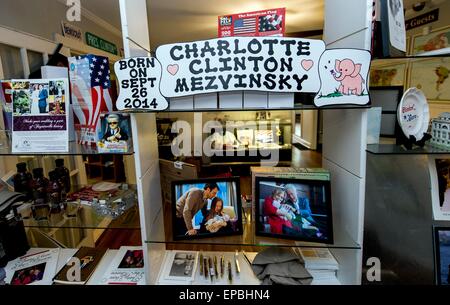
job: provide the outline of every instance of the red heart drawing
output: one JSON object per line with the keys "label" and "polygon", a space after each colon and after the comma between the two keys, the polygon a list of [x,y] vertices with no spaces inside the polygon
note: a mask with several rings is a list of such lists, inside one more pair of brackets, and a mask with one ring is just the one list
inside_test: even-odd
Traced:
{"label": "red heart drawing", "polygon": [[314,61],[312,60],[302,60],[301,62],[301,66],[307,71],[308,71],[313,67],[314,63]]}
{"label": "red heart drawing", "polygon": [[175,65],[169,65],[167,66],[167,70],[171,75],[175,75],[178,71],[179,67],[178,64],[173,64]]}

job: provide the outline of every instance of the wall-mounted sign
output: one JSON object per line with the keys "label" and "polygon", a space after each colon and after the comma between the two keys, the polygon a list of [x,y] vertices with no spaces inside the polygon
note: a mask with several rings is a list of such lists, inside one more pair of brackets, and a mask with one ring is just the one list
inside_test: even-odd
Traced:
{"label": "wall-mounted sign", "polygon": [[285,20],[286,8],[277,8],[275,9],[265,10],[221,16],[218,17],[218,37],[241,36],[284,36],[285,30]]}
{"label": "wall-mounted sign", "polygon": [[71,24],[64,21],[61,22],[62,26],[62,30],[63,36],[77,40],[82,42],[83,41],[82,30],[79,28]]}
{"label": "wall-mounted sign", "polygon": [[426,13],[407,20],[406,20],[405,24],[406,30],[408,30],[433,22],[437,21],[439,18],[439,10],[438,8]]}
{"label": "wall-mounted sign", "polygon": [[135,57],[117,61],[114,66],[115,72],[120,84],[120,93],[116,103],[116,107],[121,110],[139,109],[144,110],[157,111],[166,109],[168,105],[167,101],[160,93],[159,88],[161,77],[161,65],[155,58],[149,57]]}
{"label": "wall-mounted sign", "polygon": [[325,43],[320,40],[294,38],[266,37],[228,37],[201,41],[162,45],[156,49],[156,58],[145,57],[129,58],[116,62],[115,69],[121,88],[117,108],[121,110],[129,109],[161,110],[168,106],[165,98],[170,98],[228,91],[300,92],[318,93],[315,102],[317,106],[340,104],[352,104],[363,105],[369,102],[367,83],[370,61],[370,52],[366,50],[342,49],[325,50]]}
{"label": "wall-mounted sign", "polygon": [[243,90],[270,91],[275,92],[316,92],[319,88],[318,65],[319,58],[325,49],[324,41],[297,38],[261,37],[228,37],[195,42],[163,45],[157,48],[156,55],[162,66],[162,80],[161,93],[167,97],[173,97],[224,91]]}
{"label": "wall-mounted sign", "polygon": [[86,33],[86,44],[93,47],[104,51],[112,54],[117,55],[118,54],[118,50],[116,45],[115,44],[105,40],[91,33],[87,32]]}

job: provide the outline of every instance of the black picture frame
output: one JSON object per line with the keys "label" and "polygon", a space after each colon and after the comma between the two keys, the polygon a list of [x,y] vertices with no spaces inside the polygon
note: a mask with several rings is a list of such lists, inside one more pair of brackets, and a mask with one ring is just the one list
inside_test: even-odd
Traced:
{"label": "black picture frame", "polygon": [[400,102],[404,92],[403,86],[372,86],[369,93],[371,101],[372,107],[377,107],[378,98],[373,98],[377,93],[384,92],[392,92],[397,94],[395,110],[390,109],[382,108],[382,118],[388,116],[394,116],[394,132],[387,134],[382,132],[383,126],[381,126],[380,132],[380,136],[383,137],[395,138],[398,145],[399,140],[403,135],[401,128],[398,122],[397,115],[398,106]]}
{"label": "black picture frame", "polygon": [[[450,232],[450,227],[438,226],[433,226],[433,236],[434,246],[435,268],[435,281],[437,285],[450,285],[450,273],[448,276],[448,283],[446,284],[442,282],[441,265],[441,246],[439,233],[442,231],[446,231]],[[449,269],[450,267],[450,263],[448,267]]]}
{"label": "black picture frame", "polygon": [[[332,209],[331,192],[331,183],[329,180],[307,179],[299,177],[298,178],[288,177],[290,178],[271,176],[255,176],[255,183],[254,204],[255,212],[255,235],[269,237],[280,238],[299,241],[312,242],[326,244],[333,244],[334,242]],[[284,184],[304,184],[310,186],[323,186],[326,199],[325,204],[327,221],[325,225],[327,234],[327,238],[323,239],[319,238],[314,238],[305,236],[284,234],[268,233],[260,229],[263,224],[260,220],[261,215],[260,212],[259,200],[260,196],[260,182],[264,181],[276,182],[281,182]]]}
{"label": "black picture frame", "polygon": [[[174,241],[181,240],[193,240],[205,238],[218,237],[241,235],[243,234],[242,217],[242,208],[240,188],[240,177],[223,177],[218,178],[204,178],[184,180],[176,180],[171,182],[172,202],[172,237]],[[176,234],[177,230],[176,223],[176,203],[178,198],[176,196],[176,186],[186,184],[203,184],[210,183],[215,181],[216,183],[225,182],[235,183],[236,193],[236,205],[237,205],[235,210],[237,218],[237,221],[235,230],[231,232],[227,232],[205,233],[194,235],[195,236],[183,235],[183,236]]]}

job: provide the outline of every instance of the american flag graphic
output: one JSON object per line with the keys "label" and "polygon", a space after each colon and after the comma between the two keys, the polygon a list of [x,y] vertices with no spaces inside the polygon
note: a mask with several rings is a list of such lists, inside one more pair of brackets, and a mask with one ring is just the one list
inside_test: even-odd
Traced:
{"label": "american flag graphic", "polygon": [[70,67],[70,74],[72,94],[72,107],[74,114],[74,121],[77,131],[78,142],[82,144],[92,144],[96,143],[98,134],[101,128],[99,121],[101,112],[110,112],[114,110],[112,100],[109,91],[111,85],[110,78],[109,62],[107,58],[93,55],[86,55],[69,59]]}
{"label": "american flag graphic", "polygon": [[282,22],[283,16],[281,15],[274,14],[270,14],[268,15],[259,17],[259,32],[279,31],[282,27]]}
{"label": "american flag graphic", "polygon": [[252,34],[256,33],[256,18],[242,18],[234,21],[234,35],[247,34]]}

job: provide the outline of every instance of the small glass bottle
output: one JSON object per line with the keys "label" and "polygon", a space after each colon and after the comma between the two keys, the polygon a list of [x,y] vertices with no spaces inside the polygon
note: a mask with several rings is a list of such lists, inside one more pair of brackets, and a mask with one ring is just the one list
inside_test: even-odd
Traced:
{"label": "small glass bottle", "polygon": [[32,190],[31,186],[32,176],[27,170],[27,166],[25,162],[21,162],[16,164],[17,172],[14,176],[13,178],[14,184],[14,191],[20,193],[24,194],[29,201],[32,197]]}
{"label": "small glass bottle", "polygon": [[61,192],[62,188],[59,182],[58,176],[56,172],[52,170],[49,174],[50,181],[47,189],[47,193],[50,205],[51,213],[59,213],[61,210],[60,203],[61,205]]}
{"label": "small glass bottle", "polygon": [[70,173],[68,169],[64,166],[64,159],[57,159],[55,160],[55,164],[56,166],[55,171],[57,174],[60,183],[62,187],[63,187],[66,194],[70,192],[71,186],[70,177]]}
{"label": "small glass bottle", "polygon": [[33,198],[35,201],[39,199],[43,199],[45,202],[47,199],[47,190],[49,182],[49,180],[45,177],[44,176],[43,172],[43,168],[34,168],[33,171],[32,189],[33,191]]}

